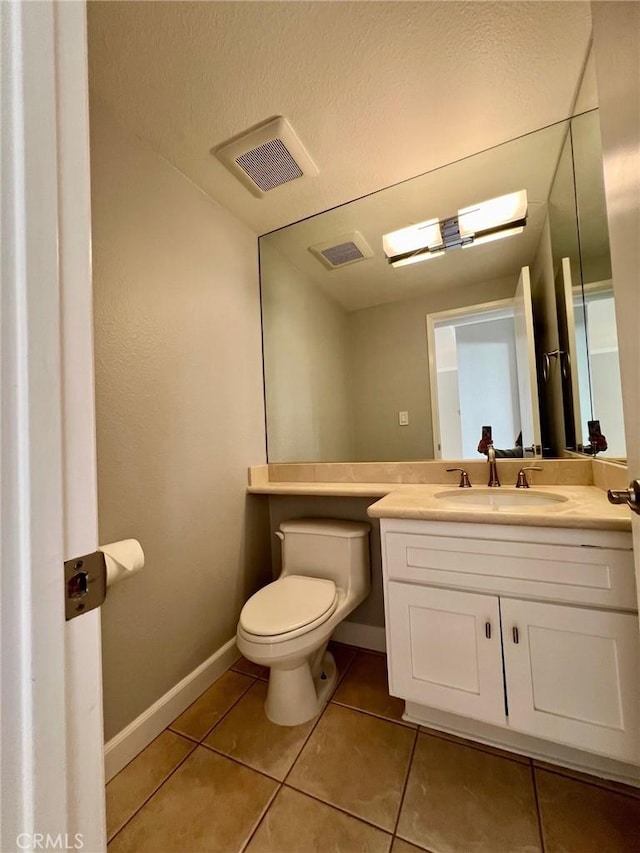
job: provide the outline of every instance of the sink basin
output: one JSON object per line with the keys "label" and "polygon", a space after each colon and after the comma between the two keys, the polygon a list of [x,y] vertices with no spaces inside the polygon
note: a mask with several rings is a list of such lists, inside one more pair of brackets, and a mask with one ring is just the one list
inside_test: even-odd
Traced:
{"label": "sink basin", "polygon": [[562,495],[546,492],[500,487],[502,488],[487,488],[453,489],[436,493],[435,498],[444,502],[461,506],[484,508],[506,509],[547,508],[560,508],[568,499]]}

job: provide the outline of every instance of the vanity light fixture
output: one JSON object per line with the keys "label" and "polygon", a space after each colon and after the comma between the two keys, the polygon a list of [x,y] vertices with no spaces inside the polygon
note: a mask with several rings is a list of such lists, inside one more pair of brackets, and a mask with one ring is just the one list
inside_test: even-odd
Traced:
{"label": "vanity light fixture", "polygon": [[433,219],[392,232],[383,236],[383,251],[393,268],[441,256],[449,249],[466,248],[521,233],[527,220],[527,196],[526,189],[508,194],[459,210],[457,215],[443,220]]}
{"label": "vanity light fixture", "polygon": [[398,260],[393,261],[391,264],[394,268],[408,265],[430,259],[439,257],[445,254],[444,249],[437,251],[422,251],[419,253],[413,253]]}
{"label": "vanity light fixture", "polygon": [[458,221],[460,236],[464,246],[469,239],[475,245],[495,239],[522,233],[527,217],[527,193],[525,189],[517,192],[511,193],[462,209],[458,211]]}
{"label": "vanity light fixture", "polygon": [[442,255],[444,246],[439,219],[432,219],[383,235],[383,250],[391,265],[395,267],[413,263]]}

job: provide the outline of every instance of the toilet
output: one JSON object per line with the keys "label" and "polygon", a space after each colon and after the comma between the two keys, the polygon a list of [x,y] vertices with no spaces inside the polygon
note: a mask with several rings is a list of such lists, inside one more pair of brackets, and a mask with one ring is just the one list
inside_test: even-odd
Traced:
{"label": "toilet", "polygon": [[328,698],[337,680],[337,670],[333,656],[326,647],[336,626],[366,598],[370,591],[369,524],[331,519],[298,519],[282,522],[276,533],[282,543],[282,570],[279,578],[254,594],[243,607],[237,629],[237,647],[244,657],[253,662],[271,668],[265,708],[267,717],[277,725],[292,726],[304,723],[317,715]]}

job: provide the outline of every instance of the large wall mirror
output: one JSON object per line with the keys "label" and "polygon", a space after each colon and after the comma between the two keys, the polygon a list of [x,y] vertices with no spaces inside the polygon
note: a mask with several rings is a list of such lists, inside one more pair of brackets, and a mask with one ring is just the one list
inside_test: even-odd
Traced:
{"label": "large wall mirror", "polygon": [[[494,445],[525,454],[561,455],[565,449],[607,452],[594,440],[593,423],[599,421],[614,456],[625,456],[612,424],[613,381],[604,379],[618,368],[611,326],[611,279],[596,109],[263,236],[260,249],[268,452],[269,462],[338,461],[402,461],[454,456],[477,458],[483,427],[492,426]],[[383,253],[382,235],[429,220],[444,221],[466,207],[523,190],[527,197],[527,220],[519,234],[435,253],[424,262],[392,266]]]}
{"label": "large wall mirror", "polygon": [[599,454],[604,458],[621,459],[626,457],[616,323],[604,186],[601,164],[601,137],[598,111],[594,110],[572,118],[564,144],[549,201],[549,215],[556,288],[559,348],[571,369],[561,369],[564,401],[566,446]]}

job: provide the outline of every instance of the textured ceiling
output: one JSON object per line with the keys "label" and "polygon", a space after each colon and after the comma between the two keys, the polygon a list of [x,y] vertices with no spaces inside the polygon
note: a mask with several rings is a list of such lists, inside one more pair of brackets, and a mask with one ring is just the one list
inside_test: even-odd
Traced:
{"label": "textured ceiling", "polygon": [[[318,285],[348,311],[410,298],[430,292],[511,277],[515,286],[521,268],[532,263],[545,221],[548,198],[562,146],[568,132],[568,122],[563,122],[345,205],[263,237],[260,244],[272,248]],[[519,189],[527,189],[529,207],[527,224],[523,234],[462,250],[450,250],[440,257],[399,268],[389,266],[382,252],[382,235],[416,222],[455,215],[459,209]],[[309,250],[309,246],[327,241],[337,241],[340,235],[359,230],[374,251],[374,257],[338,269],[327,270]],[[261,271],[263,287],[269,284],[268,253],[262,260]],[[480,291],[478,301],[484,301]]]}
{"label": "textured ceiling", "polygon": [[[569,116],[587,51],[591,26],[588,2],[349,2],[102,2],[89,2],[89,49],[91,94],[104,100],[117,119],[154,148],[206,192],[260,234],[505,141]],[[320,169],[319,177],[299,179],[269,192],[263,199],[256,199],[209,154],[211,148],[256,123],[280,113],[289,119]]]}

